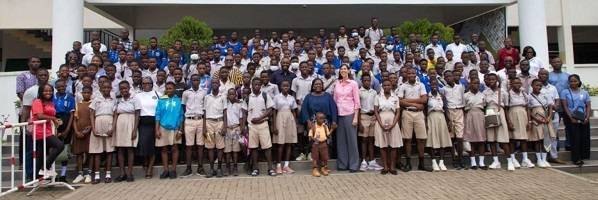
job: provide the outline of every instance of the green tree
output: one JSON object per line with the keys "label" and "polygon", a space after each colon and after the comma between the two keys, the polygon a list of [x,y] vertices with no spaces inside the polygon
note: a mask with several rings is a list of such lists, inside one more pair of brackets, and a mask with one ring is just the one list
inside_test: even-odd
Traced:
{"label": "green tree", "polygon": [[164,47],[172,47],[177,39],[183,42],[184,47],[189,48],[191,44],[191,41],[196,40],[199,42],[200,46],[205,47],[212,43],[212,38],[213,32],[212,28],[202,21],[190,16],[185,16],[165,33],[159,40],[160,45]]}
{"label": "green tree", "polygon": [[439,31],[440,35],[440,39],[447,42],[452,42],[452,38],[455,31],[450,27],[446,26],[441,23],[432,23],[427,19],[423,19],[419,19],[415,21],[405,21],[401,24],[395,27],[395,29],[402,39],[402,41],[408,41],[408,37],[409,33],[417,33],[421,34],[424,41],[427,41],[430,37],[435,31]]}

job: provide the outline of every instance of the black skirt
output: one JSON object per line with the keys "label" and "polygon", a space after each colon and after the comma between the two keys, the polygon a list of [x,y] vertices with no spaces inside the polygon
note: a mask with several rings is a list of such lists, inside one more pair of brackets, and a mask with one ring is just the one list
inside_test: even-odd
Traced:
{"label": "black skirt", "polygon": [[563,117],[567,132],[570,137],[571,155],[571,161],[575,162],[578,161],[588,159],[590,158],[590,148],[591,144],[590,131],[590,124],[572,123],[567,116]]}
{"label": "black skirt", "polygon": [[140,116],[139,120],[138,133],[139,133],[138,138],[137,150],[136,155],[139,156],[149,156],[155,154],[155,117],[151,116]]}

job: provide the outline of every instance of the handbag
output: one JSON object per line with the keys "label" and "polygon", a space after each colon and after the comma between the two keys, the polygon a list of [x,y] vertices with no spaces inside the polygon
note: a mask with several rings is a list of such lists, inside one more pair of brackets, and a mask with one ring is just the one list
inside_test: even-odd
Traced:
{"label": "handbag", "polygon": [[485,127],[487,128],[491,128],[498,127],[502,125],[500,113],[501,92],[501,91],[500,87],[499,89],[498,94],[498,101],[499,111],[496,111],[495,113],[494,109],[486,109],[484,120],[485,120]]}
{"label": "handbag", "polygon": [[579,110],[575,104],[575,101],[573,99],[572,93],[570,89],[567,90],[569,90],[569,94],[573,102],[573,106],[575,109],[571,114],[573,118],[577,120],[584,121],[585,119],[585,112],[579,111]]}

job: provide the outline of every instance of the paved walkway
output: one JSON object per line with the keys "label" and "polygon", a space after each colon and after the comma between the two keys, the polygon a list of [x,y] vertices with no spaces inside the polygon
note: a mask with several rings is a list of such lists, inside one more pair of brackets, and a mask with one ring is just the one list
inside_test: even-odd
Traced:
{"label": "paved walkway", "polygon": [[65,190],[45,190],[35,193],[33,197],[25,197],[23,192],[9,195],[7,199],[53,199],[57,197],[64,199],[224,199],[302,199],[456,199],[495,199],[499,200],[510,199],[598,199],[598,184],[555,170],[539,169],[525,169],[510,173],[506,171],[452,171],[441,173],[433,173],[419,172],[401,173],[397,176],[388,175],[384,176],[376,173],[359,173],[355,174],[341,173],[335,173],[328,177],[315,178],[305,173],[276,177],[237,177],[233,178],[209,179],[195,177],[173,180],[139,180],[133,183],[120,183],[89,185],[84,186],[73,192]]}

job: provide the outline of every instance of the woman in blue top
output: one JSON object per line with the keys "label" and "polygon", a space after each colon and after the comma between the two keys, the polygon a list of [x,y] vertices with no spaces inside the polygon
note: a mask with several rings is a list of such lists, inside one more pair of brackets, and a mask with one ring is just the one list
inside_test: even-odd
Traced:
{"label": "woman in blue top", "polygon": [[[300,112],[300,117],[299,122],[302,124],[307,125],[308,129],[306,130],[311,130],[314,123],[316,113],[321,112],[325,114],[327,122],[332,132],[337,126],[337,107],[335,102],[331,94],[325,92],[322,79],[317,78],[312,81],[311,88],[311,93],[306,96],[303,101]],[[308,152],[311,145],[305,147],[302,152]],[[328,152],[334,152],[333,150]]]}
{"label": "woman in blue top", "polygon": [[575,164],[580,166],[584,164],[583,159],[589,159],[590,155],[590,129],[589,120],[591,104],[588,92],[580,88],[582,84],[580,77],[576,74],[568,76],[569,88],[561,91],[560,95],[565,114],[564,121],[566,127],[566,131],[569,132],[571,149],[571,161]]}

